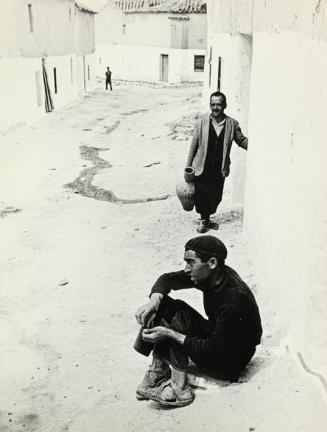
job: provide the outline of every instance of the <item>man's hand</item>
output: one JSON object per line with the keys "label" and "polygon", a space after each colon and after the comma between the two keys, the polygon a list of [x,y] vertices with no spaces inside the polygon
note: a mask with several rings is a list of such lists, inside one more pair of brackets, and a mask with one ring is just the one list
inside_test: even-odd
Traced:
{"label": "man's hand", "polygon": [[137,322],[141,325],[147,327],[149,327],[151,324],[156,315],[158,309],[163,295],[158,293],[153,293],[155,294],[152,294],[150,299],[148,303],[140,307],[137,311],[135,315]]}
{"label": "man's hand", "polygon": [[150,305],[152,304],[148,303],[139,308],[136,313],[135,316],[137,321],[140,325],[148,327],[156,316],[157,309],[156,309],[155,305]]}
{"label": "man's hand", "polygon": [[152,328],[148,329],[144,329],[142,333],[142,337],[144,341],[153,343],[169,338],[171,330],[165,327],[161,326],[159,326]]}
{"label": "man's hand", "polygon": [[183,344],[185,337],[186,336],[182,334],[168,328],[161,326],[156,326],[156,327],[148,329],[144,329],[142,333],[142,337],[144,341],[154,343],[161,341],[165,339],[171,339],[181,344]]}

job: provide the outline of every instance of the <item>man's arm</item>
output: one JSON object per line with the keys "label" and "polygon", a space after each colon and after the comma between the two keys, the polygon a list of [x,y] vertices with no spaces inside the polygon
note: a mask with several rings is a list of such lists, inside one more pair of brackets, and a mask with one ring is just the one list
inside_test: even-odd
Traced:
{"label": "man's arm", "polygon": [[212,359],[216,357],[220,357],[227,354],[231,351],[234,344],[240,343],[239,339],[241,322],[238,315],[228,311],[225,317],[217,318],[215,326],[211,332],[206,338],[187,336],[169,328],[158,326],[148,329],[144,329],[142,334],[143,340],[154,343],[166,339],[170,339],[183,346],[187,355],[195,362],[203,360],[205,358]]}
{"label": "man's arm", "polygon": [[224,314],[217,319],[214,327],[210,334],[205,338],[186,336],[183,342],[183,347],[187,355],[195,362],[201,361],[204,358],[218,358],[228,355],[233,351],[234,347],[241,344],[240,336],[241,332],[242,320],[240,320],[240,316],[232,310],[227,310]]}
{"label": "man's arm", "polygon": [[199,143],[199,123],[195,126],[192,139],[188,155],[186,166],[188,167],[192,166],[193,161],[198,149]]}
{"label": "man's arm", "polygon": [[234,136],[233,138],[237,145],[241,147],[246,150],[248,149],[248,141],[247,137],[244,136],[238,123],[237,122],[234,131]]}
{"label": "man's arm", "polygon": [[166,296],[172,290],[178,290],[183,289],[190,288],[194,287],[194,283],[191,280],[185,273],[183,270],[175,272],[167,273],[160,276],[152,287],[150,296],[152,297],[153,293],[160,293]]}
{"label": "man's arm", "polygon": [[186,276],[185,271],[179,271],[164,274],[160,276],[153,286],[150,294],[150,298],[148,303],[139,307],[135,315],[136,319],[140,325],[144,326],[149,327],[151,323],[155,317],[161,302],[163,296],[168,294],[172,290],[177,290],[181,289],[190,288],[194,286],[190,278]]}
{"label": "man's arm", "polygon": [[163,297],[163,294],[158,293],[154,293],[153,296],[152,294],[148,303],[139,307],[135,315],[137,321],[140,325],[145,326],[149,326],[155,317]]}
{"label": "man's arm", "polygon": [[165,339],[170,339],[176,342],[181,345],[183,344],[186,337],[186,336],[178,332],[168,328],[161,326],[157,326],[157,327],[146,329],[143,330],[142,335],[143,340],[154,343]]}

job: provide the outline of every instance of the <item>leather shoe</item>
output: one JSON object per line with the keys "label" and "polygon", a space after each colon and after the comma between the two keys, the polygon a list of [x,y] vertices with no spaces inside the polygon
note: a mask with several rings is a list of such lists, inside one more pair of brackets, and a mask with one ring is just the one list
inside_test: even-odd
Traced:
{"label": "leather shoe", "polygon": [[199,233],[205,233],[207,230],[207,221],[205,220],[200,220],[198,224],[197,231]]}

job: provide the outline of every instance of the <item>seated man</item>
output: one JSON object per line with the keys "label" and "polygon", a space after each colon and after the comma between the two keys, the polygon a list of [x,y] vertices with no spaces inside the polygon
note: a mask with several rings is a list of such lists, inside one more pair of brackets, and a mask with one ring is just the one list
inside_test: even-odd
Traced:
{"label": "seated man", "polygon": [[[134,345],[135,350],[147,356],[153,350],[153,361],[142,382],[137,388],[136,395],[138,399],[154,400],[165,406],[184,406],[193,402],[194,396],[189,386],[187,374],[189,359],[209,376],[236,382],[241,372],[252,358],[261,339],[262,331],[258,307],[250,289],[233,269],[225,265],[228,250],[217,237],[207,235],[191,239],[186,243],[184,257],[186,265],[184,270],[165,274],[159,277],[152,289],[149,302],[137,310],[136,315],[137,322],[142,326]],[[194,287],[203,292],[203,303],[208,319],[206,319],[185,302],[167,296],[171,290],[185,289]]]}

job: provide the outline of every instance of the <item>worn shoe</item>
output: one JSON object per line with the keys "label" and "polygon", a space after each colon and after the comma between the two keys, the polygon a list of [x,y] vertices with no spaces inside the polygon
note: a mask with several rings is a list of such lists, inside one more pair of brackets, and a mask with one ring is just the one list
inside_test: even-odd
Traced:
{"label": "worn shoe", "polygon": [[199,233],[205,233],[207,230],[207,221],[205,220],[200,220],[198,224],[197,231]]}
{"label": "worn shoe", "polygon": [[209,220],[207,226],[208,229],[218,230],[219,228],[219,224],[216,222],[212,222],[214,221]]}
{"label": "worn shoe", "polygon": [[141,383],[137,388],[136,393],[136,398],[139,400],[146,400],[150,399],[149,394],[155,387],[159,385],[163,382],[171,377],[171,371],[168,365],[166,369],[157,368],[155,364],[152,364],[146,373]]}
{"label": "worn shoe", "polygon": [[190,387],[188,385],[185,389],[181,389],[171,380],[166,380],[156,387],[148,392],[149,399],[153,400],[164,406],[177,407],[182,407],[188,405],[192,403],[194,399],[194,395]]}

